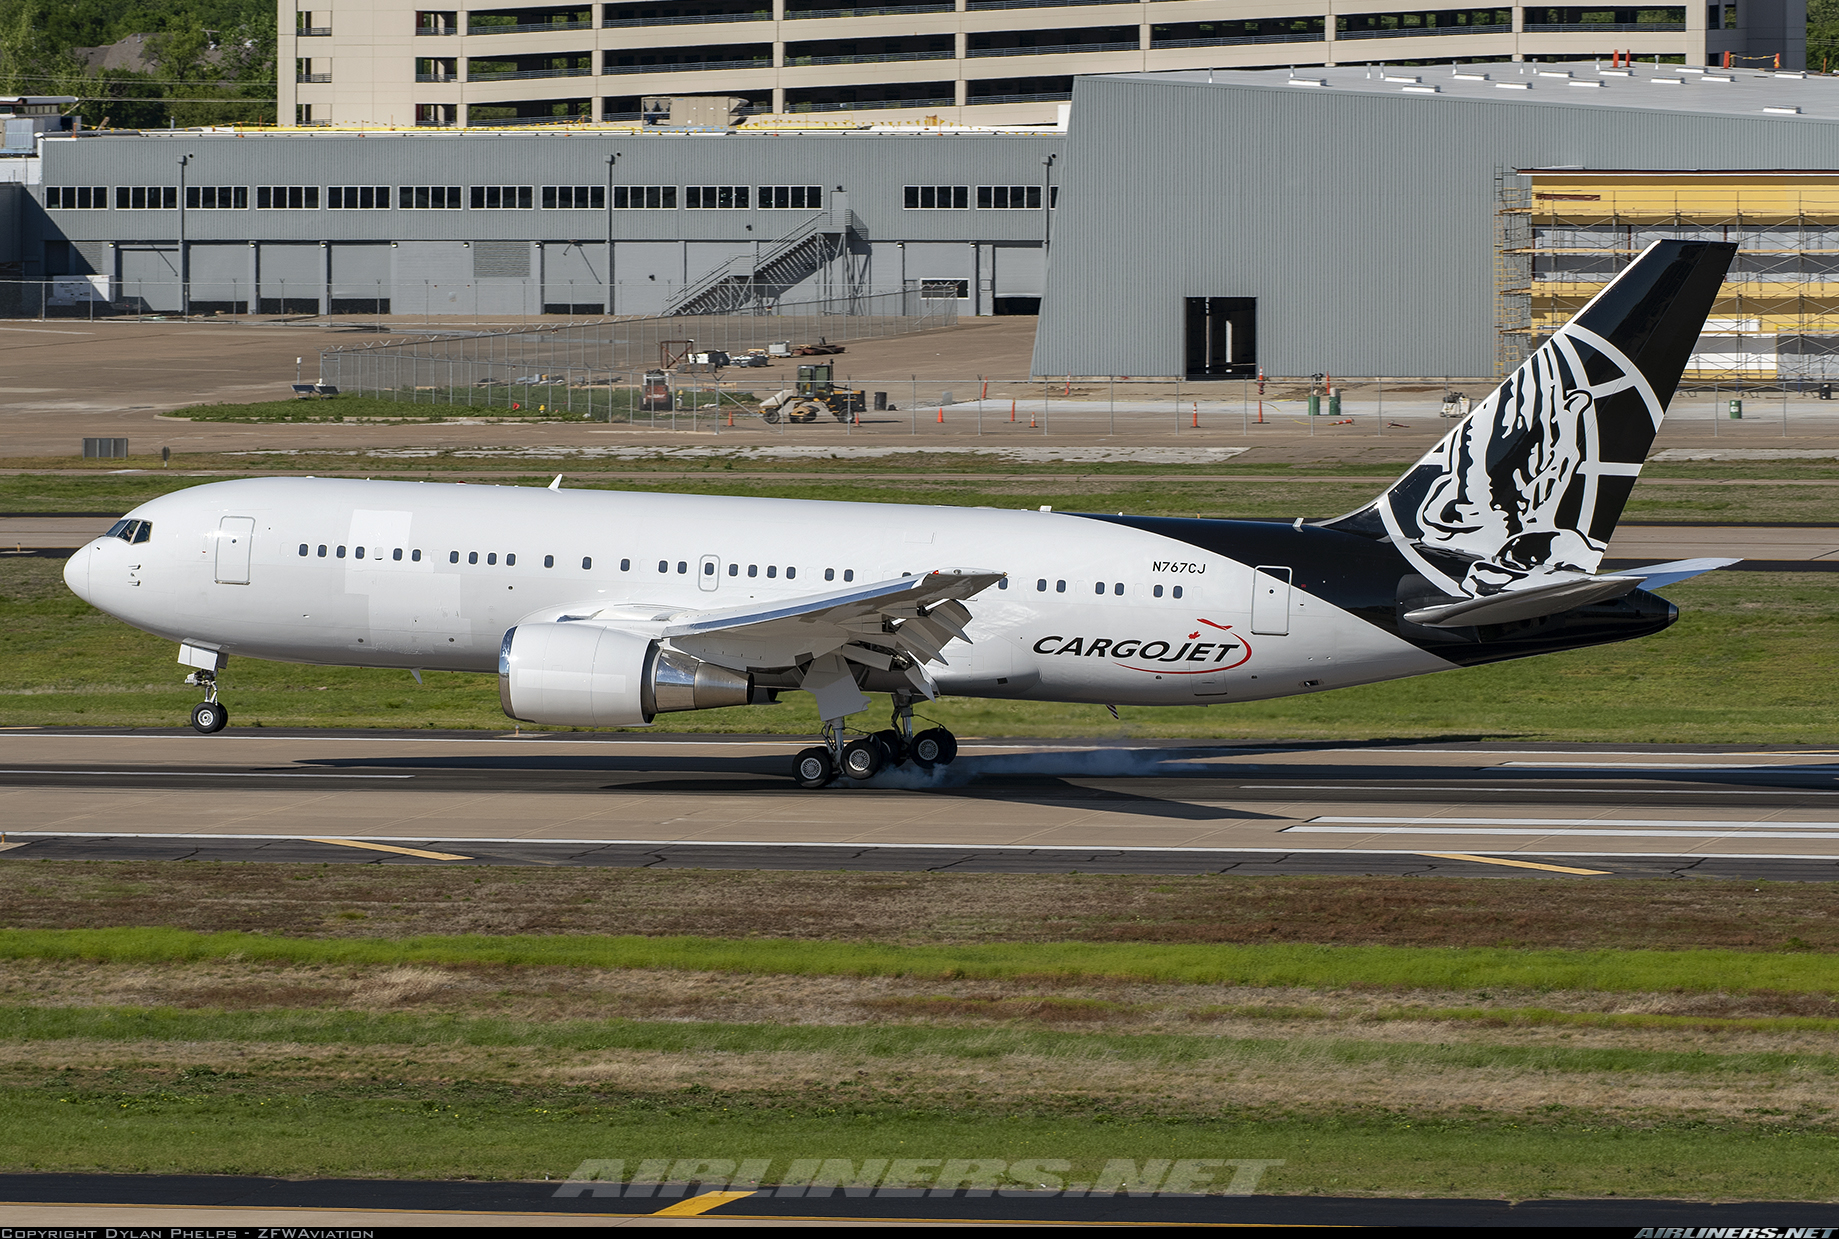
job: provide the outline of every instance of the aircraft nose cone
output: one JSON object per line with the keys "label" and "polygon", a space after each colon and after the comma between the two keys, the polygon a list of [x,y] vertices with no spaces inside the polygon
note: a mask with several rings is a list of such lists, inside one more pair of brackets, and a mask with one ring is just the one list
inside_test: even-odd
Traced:
{"label": "aircraft nose cone", "polygon": [[90,594],[90,558],[93,550],[89,545],[77,550],[67,561],[63,576],[69,589],[86,602],[92,602]]}

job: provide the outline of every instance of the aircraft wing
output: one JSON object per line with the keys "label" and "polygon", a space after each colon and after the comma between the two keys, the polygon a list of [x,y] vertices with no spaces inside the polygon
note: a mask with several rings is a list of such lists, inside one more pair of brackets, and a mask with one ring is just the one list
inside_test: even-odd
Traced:
{"label": "aircraft wing", "polygon": [[647,633],[696,658],[746,672],[804,666],[804,687],[823,696],[822,687],[832,684],[840,696],[858,694],[849,663],[899,672],[929,698],[936,690],[924,664],[946,662],[940,650],[953,639],[963,639],[972,613],[963,602],[1006,576],[990,569],[942,570],[766,603],[698,611],[616,605],[576,614],[555,614],[556,621],[593,623]]}

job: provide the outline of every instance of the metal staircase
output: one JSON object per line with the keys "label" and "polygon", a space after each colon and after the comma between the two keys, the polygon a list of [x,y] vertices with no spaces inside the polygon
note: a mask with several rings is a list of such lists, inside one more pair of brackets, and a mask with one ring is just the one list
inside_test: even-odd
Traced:
{"label": "metal staircase", "polygon": [[768,311],[780,296],[847,251],[848,214],[847,209],[820,211],[780,238],[766,244],[755,253],[738,255],[684,286],[667,301],[664,311],[666,315],[719,315]]}

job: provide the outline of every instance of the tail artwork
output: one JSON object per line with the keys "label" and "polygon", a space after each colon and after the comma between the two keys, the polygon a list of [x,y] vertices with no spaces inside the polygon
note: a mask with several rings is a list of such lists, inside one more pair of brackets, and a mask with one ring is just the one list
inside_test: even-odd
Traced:
{"label": "tail artwork", "polygon": [[1505,621],[1616,596],[1639,586],[1640,577],[1594,577],[1737,247],[1726,242],[1655,241],[1402,478],[1370,505],[1325,526],[1390,542],[1441,599],[1408,615],[1413,623],[1439,626]]}

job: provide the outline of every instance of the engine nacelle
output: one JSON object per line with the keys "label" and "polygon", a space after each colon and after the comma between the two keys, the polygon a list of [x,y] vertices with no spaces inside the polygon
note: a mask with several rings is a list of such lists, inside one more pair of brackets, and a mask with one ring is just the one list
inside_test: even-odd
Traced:
{"label": "engine nacelle", "polygon": [[748,704],[752,688],[750,676],[663,647],[652,638],[601,626],[571,622],[524,624],[505,632],[499,663],[501,705],[513,719],[547,724],[598,727],[642,726],[650,723],[656,714]]}

